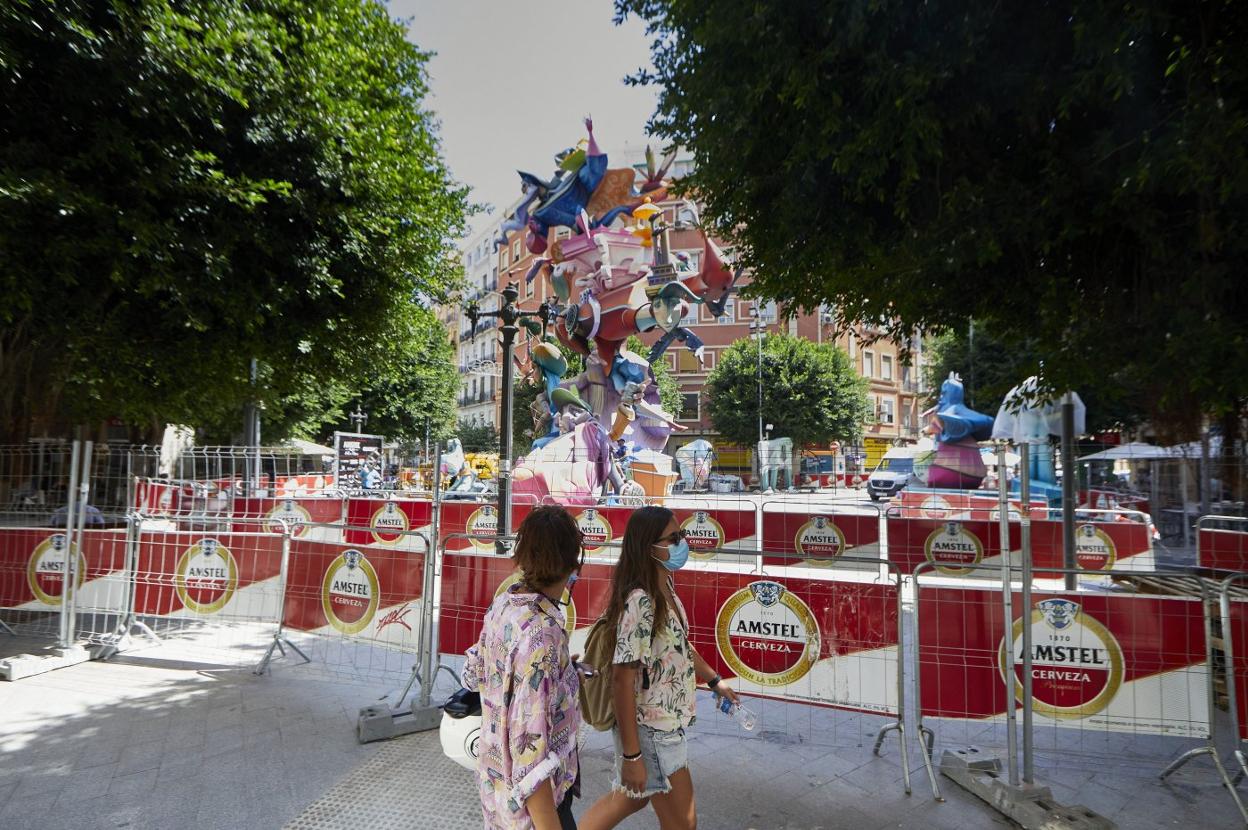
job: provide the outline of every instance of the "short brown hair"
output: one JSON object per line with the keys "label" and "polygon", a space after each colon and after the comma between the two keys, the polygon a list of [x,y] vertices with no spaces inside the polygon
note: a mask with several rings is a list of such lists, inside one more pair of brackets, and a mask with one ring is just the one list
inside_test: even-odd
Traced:
{"label": "short brown hair", "polygon": [[513,561],[522,572],[527,585],[540,590],[561,581],[582,564],[582,533],[570,514],[562,506],[548,505],[534,508],[518,528],[518,540],[512,555]]}

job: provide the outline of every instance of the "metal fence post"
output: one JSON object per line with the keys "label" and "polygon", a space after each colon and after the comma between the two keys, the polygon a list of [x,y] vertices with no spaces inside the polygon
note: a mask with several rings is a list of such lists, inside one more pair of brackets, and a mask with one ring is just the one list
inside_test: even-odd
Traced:
{"label": "metal fence post", "polygon": [[80,441],[74,440],[72,444],[70,477],[67,488],[67,503],[64,557],[62,569],[62,587],[58,642],[59,648],[70,648],[73,644],[73,623],[70,618],[68,585],[71,579],[75,547],[74,542],[74,530],[77,517],[75,513],[82,446]]}
{"label": "metal fence post", "polygon": [[1021,596],[1023,626],[1022,631],[1023,663],[1023,769],[1022,778],[1024,785],[1034,785],[1033,724],[1032,632],[1031,627],[1032,556],[1030,504],[1029,445],[1025,442],[1018,446],[1020,474],[1020,538],[1022,575]]}
{"label": "metal fence post", "polygon": [[437,563],[441,554],[440,536],[441,500],[440,496],[442,443],[438,442],[434,445],[435,463],[433,474],[433,495],[431,507],[430,538],[425,559],[425,577],[423,589],[423,603],[422,638],[425,642],[420,654],[422,680],[419,701],[419,707],[424,708],[430,707],[434,675],[434,653],[438,646],[434,631],[435,620],[434,607],[435,603]]}
{"label": "metal fence post", "polygon": [[[998,479],[1000,547],[1002,555],[1000,560],[1003,609],[1006,641],[1005,656],[1007,681],[1006,688],[1007,747],[1009,782],[1011,786],[1019,786],[1019,775],[1017,753],[1015,682],[1016,678],[1013,642],[1013,618],[1009,531],[1009,508],[1006,477],[1005,442],[998,442],[996,448]],[[1028,626],[1025,620],[1024,629]]]}

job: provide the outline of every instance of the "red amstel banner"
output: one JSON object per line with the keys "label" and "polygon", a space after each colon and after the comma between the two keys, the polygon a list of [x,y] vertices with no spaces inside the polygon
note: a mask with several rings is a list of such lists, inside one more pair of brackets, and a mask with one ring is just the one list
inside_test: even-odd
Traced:
{"label": "red amstel banner", "polygon": [[[767,578],[711,568],[696,571],[682,570],[676,574],[676,589],[688,613],[693,645],[722,676],[736,678],[736,688],[752,694],[876,713],[896,713],[897,649],[897,596],[895,586],[812,578]],[[472,554],[449,554],[443,561],[439,649],[445,653],[461,654],[477,641],[485,613],[493,599],[517,578],[510,559]],[[574,652],[581,649],[588,628],[604,610],[609,596],[612,565],[587,562],[571,596],[564,596]]]}
{"label": "red amstel banner", "polygon": [[135,592],[135,610],[142,615],[206,617],[259,621],[276,621],[280,605],[279,578],[282,555],[282,537],[267,533],[234,533],[145,531],[140,534]]}
{"label": "red amstel banner", "polygon": [[1015,660],[1015,692],[1019,707],[1022,699],[1022,634],[1025,619],[1032,629],[1033,709],[1038,721],[1058,726],[1194,737],[1206,737],[1209,727],[1204,627],[1200,602],[1188,599],[1064,592],[1034,593],[1030,610],[1021,608],[1021,595],[1014,595],[1015,620],[1008,640],[1005,635],[1001,594],[987,588],[923,588],[918,601],[919,656],[921,689],[920,707],[924,717],[983,719],[1004,716],[1007,690],[1006,649],[1012,649]]}
{"label": "red amstel banner", "polygon": [[317,529],[308,526],[312,524],[332,524],[341,522],[343,515],[343,503],[340,499],[311,497],[293,498],[249,498],[235,500],[233,508],[233,516],[236,521],[233,528],[235,532],[257,532],[261,530],[272,533],[281,534],[284,527],[289,527],[294,538],[314,536]]}
{"label": "red amstel banner", "polygon": [[[1137,521],[1079,522],[1075,529],[1076,567],[1087,571],[1132,570],[1155,570],[1150,527]],[[1061,521],[1032,521],[1032,564],[1037,569],[1063,567],[1063,531]]]}
{"label": "red amstel banner", "polygon": [[347,504],[347,525],[351,528],[344,531],[342,541],[350,545],[379,545],[411,549],[415,547],[423,548],[424,542],[410,535],[406,531],[428,531],[432,515],[432,502],[415,500],[351,498]]}
{"label": "red amstel banner", "polygon": [[[901,518],[924,518],[936,520],[996,521],[999,511],[999,496],[990,492],[964,492],[905,488],[894,500],[891,506]],[[1031,503],[1032,511],[1045,511],[1048,506],[1045,500],[1032,498]],[[1019,511],[1021,500],[1018,496],[1007,498],[1012,511]]]}
{"label": "red amstel banner", "polygon": [[[805,565],[819,567],[833,567],[843,556],[873,558],[880,557],[879,517],[875,514],[797,513],[767,511],[764,506],[763,521],[763,537],[764,551],[787,556],[764,556],[764,566]],[[868,569],[879,567],[875,565],[865,565]]]}
{"label": "red amstel banner", "polygon": [[[1243,572],[1248,570],[1248,532],[1236,530],[1201,528],[1197,533],[1198,555],[1198,565],[1203,568],[1231,572]],[[1248,529],[1248,524],[1239,524],[1243,528]]]}
{"label": "red amstel banner", "polygon": [[1229,607],[1230,613],[1230,621],[1224,621],[1224,625],[1228,630],[1224,630],[1223,635],[1232,639],[1234,657],[1231,680],[1235,684],[1238,734],[1239,741],[1248,740],[1248,602],[1240,600],[1232,600]]}
{"label": "red amstel banner", "polygon": [[[43,610],[59,607],[62,601],[66,572],[66,537],[64,531],[52,528],[0,528],[0,608]],[[84,530],[81,545],[76,544],[77,562],[76,566],[78,597],[91,607],[107,607],[93,600],[93,595],[106,589],[111,578],[120,577],[125,568],[125,530]]]}
{"label": "red amstel banner", "polygon": [[425,554],[406,550],[380,547],[361,547],[296,539],[292,544],[283,614],[284,625],[294,629],[374,641],[409,650],[415,649],[418,635]]}
{"label": "red amstel banner", "polygon": [[[910,574],[923,562],[933,562],[937,573],[953,576],[981,575],[990,577],[992,572],[985,569],[977,570],[968,566],[1000,562],[1001,552],[999,523],[990,521],[966,521],[889,517],[887,521],[888,557],[903,573]],[[1019,525],[1011,522],[1009,530],[1010,550],[1018,550]]]}

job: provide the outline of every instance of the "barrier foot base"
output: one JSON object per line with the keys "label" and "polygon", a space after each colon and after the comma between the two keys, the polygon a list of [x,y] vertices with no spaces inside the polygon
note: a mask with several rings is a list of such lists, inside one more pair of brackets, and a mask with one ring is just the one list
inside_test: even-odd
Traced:
{"label": "barrier foot base", "polygon": [[74,645],[68,648],[51,648],[40,654],[23,654],[0,660],[0,680],[13,681],[89,661],[91,656],[87,649],[81,646]]}
{"label": "barrier foot base", "polygon": [[896,731],[899,739],[900,756],[902,765],[904,790],[906,795],[911,795],[912,791],[910,779],[910,772],[906,748],[904,725],[899,721],[894,723],[886,724],[878,731],[873,748],[873,754],[879,756],[881,748],[887,734],[892,731]]}
{"label": "barrier foot base", "polygon": [[393,709],[383,706],[373,706],[361,708],[357,722],[357,739],[361,744],[439,728],[443,712],[441,707],[431,706],[421,707],[414,702],[410,709]]}
{"label": "barrier foot base", "polygon": [[278,650],[284,658],[286,654],[285,645],[289,647],[302,658],[303,663],[311,663],[311,659],[291,641],[279,635],[273,639],[253,673],[257,675],[262,675],[266,673],[272,660],[274,650]]}
{"label": "barrier foot base", "polygon": [[944,803],[946,800],[939,787],[935,772],[932,758],[935,736],[933,730],[920,724],[919,728],[920,742],[920,749],[926,771],[934,798],[939,803]]}
{"label": "barrier foot base", "polygon": [[1076,830],[1113,830],[1117,825],[1086,807],[1080,806],[1067,807],[1056,803],[1048,787],[1032,786],[1013,786],[1002,779],[1003,765],[999,758],[988,756],[972,746],[965,750],[947,751],[943,754],[940,766],[941,773],[969,792],[986,802],[1003,815],[1028,830],[1056,830],[1061,827]]}
{"label": "barrier foot base", "polygon": [[[1246,825],[1248,825],[1248,811],[1219,756],[1215,747],[1210,744],[1187,751],[1165,768],[1159,776],[1159,780],[1163,781],[1189,761],[1201,755],[1208,755],[1213,762],[1225,787],[1234,801]],[[1243,763],[1241,754],[1237,752],[1237,760]]]}

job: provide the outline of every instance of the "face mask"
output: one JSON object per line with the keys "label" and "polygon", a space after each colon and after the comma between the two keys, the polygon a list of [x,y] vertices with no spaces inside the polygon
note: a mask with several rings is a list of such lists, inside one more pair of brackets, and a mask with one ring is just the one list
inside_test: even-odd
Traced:
{"label": "face mask", "polygon": [[675,543],[668,545],[669,558],[666,560],[659,560],[660,564],[670,571],[676,571],[683,567],[687,562],[690,550],[687,540],[682,538]]}

